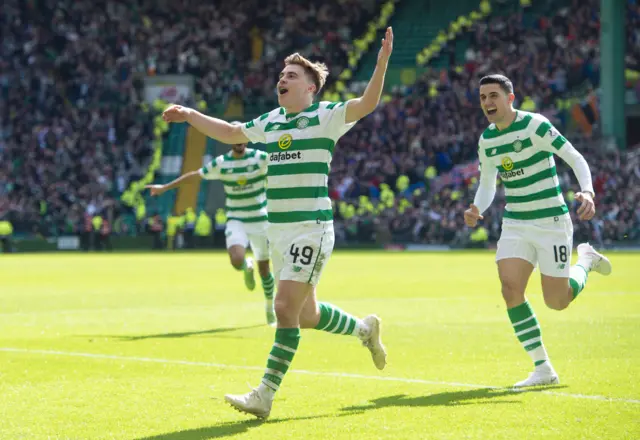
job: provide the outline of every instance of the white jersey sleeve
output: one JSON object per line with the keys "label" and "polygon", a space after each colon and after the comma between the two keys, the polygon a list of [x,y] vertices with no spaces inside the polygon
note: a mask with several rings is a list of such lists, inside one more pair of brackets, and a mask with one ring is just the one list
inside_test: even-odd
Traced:
{"label": "white jersey sleeve", "polygon": [[268,153],[267,153],[263,151],[259,151],[257,154],[258,158],[258,163],[263,174],[263,175],[267,175],[268,165]]}
{"label": "white jersey sleeve", "polygon": [[536,134],[543,140],[540,143],[540,148],[551,153],[555,154],[565,161],[573,170],[582,191],[587,191],[595,194],[593,188],[591,172],[588,164],[580,152],[545,118],[536,131]]}
{"label": "white jersey sleeve", "polygon": [[266,143],[267,141],[265,135],[265,127],[268,121],[269,113],[265,113],[259,117],[252,120],[241,125],[242,131],[249,140],[253,143]]}
{"label": "white jersey sleeve", "polygon": [[480,178],[479,185],[474,199],[474,203],[481,214],[491,205],[495,196],[496,190],[497,168],[487,161],[487,159],[485,150],[479,142],[480,147],[478,153],[479,158]]}
{"label": "white jersey sleeve", "polygon": [[199,173],[202,178],[206,180],[214,180],[219,179],[221,174],[220,172],[220,168],[217,162],[220,157],[214,158],[211,162],[206,165],[199,170]]}
{"label": "white jersey sleeve", "polygon": [[322,102],[320,103],[323,108],[324,117],[326,118],[326,128],[329,136],[335,141],[336,141],[353,127],[357,121],[349,123],[345,123],[348,102]]}

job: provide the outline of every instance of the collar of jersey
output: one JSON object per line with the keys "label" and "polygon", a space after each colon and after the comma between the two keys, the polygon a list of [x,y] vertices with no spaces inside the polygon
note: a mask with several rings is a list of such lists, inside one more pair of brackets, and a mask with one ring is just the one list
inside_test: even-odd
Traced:
{"label": "collar of jersey", "polygon": [[520,116],[520,114],[518,110],[516,108],[515,113],[516,111],[516,115],[514,119],[509,126],[503,129],[502,130],[498,129],[497,125],[494,124],[495,127],[497,131],[502,133],[503,132],[509,129],[513,124],[517,122]]}
{"label": "collar of jersey", "polygon": [[306,108],[299,112],[293,113],[286,113],[286,111],[284,107],[281,107],[280,112],[280,114],[284,114],[287,120],[288,119],[292,118],[302,113],[312,110],[311,109],[317,104],[312,104],[312,105]]}

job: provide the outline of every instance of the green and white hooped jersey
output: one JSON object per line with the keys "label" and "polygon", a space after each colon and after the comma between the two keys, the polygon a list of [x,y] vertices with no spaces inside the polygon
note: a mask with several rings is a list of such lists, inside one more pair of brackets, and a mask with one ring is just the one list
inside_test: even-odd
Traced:
{"label": "green and white hooped jersey", "polygon": [[568,208],[565,203],[559,183],[553,154],[561,150],[567,141],[543,115],[518,110],[514,122],[505,130],[497,130],[495,124],[491,124],[482,134],[479,141],[479,158],[481,167],[495,167],[505,187],[506,204],[503,218],[515,220],[537,220],[562,216],[568,213]]}
{"label": "green and white hooped jersey", "polygon": [[286,114],[285,108],[277,108],[243,125],[242,130],[252,143],[265,143],[268,155],[267,190],[268,222],[272,224],[312,223],[333,222],[333,217],[331,201],[328,195],[328,178],[333,150],[338,139],[354,126],[356,122],[345,124],[346,102],[319,102],[298,113]]}
{"label": "green and white hooped jersey", "polygon": [[265,183],[267,168],[267,154],[263,151],[247,148],[242,158],[234,158],[231,151],[217,157],[204,167],[200,169],[200,175],[207,180],[219,180],[223,183],[226,196],[226,212],[228,220],[237,220],[248,223],[267,221],[267,207]]}

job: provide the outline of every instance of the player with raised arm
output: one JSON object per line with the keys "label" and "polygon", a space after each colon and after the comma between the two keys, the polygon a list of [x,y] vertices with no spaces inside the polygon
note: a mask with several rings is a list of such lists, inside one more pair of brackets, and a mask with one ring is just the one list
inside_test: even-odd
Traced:
{"label": "player with raised arm", "polygon": [[269,325],[275,325],[276,319],[274,308],[273,295],[275,283],[274,277],[270,270],[268,244],[266,235],[267,223],[266,194],[267,153],[249,148],[246,143],[236,143],[229,152],[217,157],[201,169],[189,172],[164,185],[148,185],[152,196],[156,196],[189,182],[218,179],[223,182],[226,199],[227,223],[225,229],[226,245],[232,266],[237,270],[243,271],[245,284],[249,290],[254,290],[255,284],[253,259],[245,257],[246,248],[250,244],[258,266],[264,293],[266,318]]}
{"label": "player with raised arm", "polygon": [[379,103],[393,41],[392,29],[388,28],[379,53],[376,67],[363,95],[347,102],[312,102],[325,83],[328,71],[324,64],[312,62],[296,53],[286,58],[277,86],[279,107],[239,127],[180,106],[171,106],[162,115],[167,122],[187,122],[205,134],[226,143],[259,142],[267,145],[268,160],[267,187],[268,234],[271,254],[278,286],[275,303],[278,326],[262,380],[257,388],[244,395],[226,395],[225,399],[238,410],[263,418],[269,417],[274,397],[296,353],[300,338],[300,328],[310,328],[337,334],[356,336],[369,349],[375,366],[382,370],[386,364],[386,352],[381,340],[381,321],[375,314],[359,319],[330,304],[317,302],[315,288],[333,249],[334,237],[332,205],[328,193],[328,176],[335,143],[360,119],[372,112]]}
{"label": "player with raised arm", "polygon": [[513,109],[514,94],[512,82],[503,75],[489,75],[480,80],[480,101],[483,112],[491,124],[482,134],[479,140],[480,182],[473,204],[464,214],[465,224],[474,228],[493,200],[496,190],[496,178],[499,173],[505,189],[506,204],[496,258],[503,296],[506,303],[508,315],[518,339],[534,363],[534,370],[527,379],[516,383],[515,387],[546,385],[559,383],[559,378],[550,361],[541,337],[541,332],[537,318],[525,297],[526,286],[536,264],[540,267],[543,296],[547,306],[556,310],[565,309],[585,287],[588,275],[592,271],[607,275],[613,270],[610,261],[586,242],[577,246],[578,260],[576,265],[570,266],[573,241],[573,225],[560,188],[553,155],[557,155],[572,168],[581,188],[574,198],[582,204],[577,211],[580,220],[589,220],[595,215],[594,194],[589,166],[584,158],[553,126],[543,115]]}

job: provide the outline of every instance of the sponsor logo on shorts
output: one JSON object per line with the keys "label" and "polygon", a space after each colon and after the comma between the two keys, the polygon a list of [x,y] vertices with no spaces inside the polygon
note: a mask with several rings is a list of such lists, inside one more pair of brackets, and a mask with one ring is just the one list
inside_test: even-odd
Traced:
{"label": "sponsor logo on shorts", "polygon": [[302,269],[302,267],[298,266],[293,266],[293,272],[297,272],[296,273],[301,271]]}
{"label": "sponsor logo on shorts", "polygon": [[562,270],[563,269],[564,269],[566,265],[565,263],[560,263],[562,264],[558,264],[558,269]]}
{"label": "sponsor logo on shorts", "polygon": [[524,169],[517,169],[519,170],[512,171],[508,171],[499,173],[502,179],[507,179],[519,176],[523,176],[525,174]]}
{"label": "sponsor logo on shorts", "polygon": [[278,143],[278,147],[283,150],[287,149],[291,146],[293,138],[290,134],[284,134],[279,138]]}
{"label": "sponsor logo on shorts", "polygon": [[291,160],[298,160],[302,159],[302,153],[299,151],[296,152],[284,152],[272,153],[269,158],[271,163],[272,162],[283,162]]}

